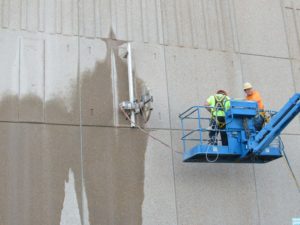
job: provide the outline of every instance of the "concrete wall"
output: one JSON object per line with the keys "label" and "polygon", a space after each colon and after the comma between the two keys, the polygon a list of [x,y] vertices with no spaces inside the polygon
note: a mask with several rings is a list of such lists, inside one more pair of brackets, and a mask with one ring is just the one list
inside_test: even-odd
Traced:
{"label": "concrete wall", "polygon": [[[211,164],[183,164],[182,160],[178,114],[190,106],[202,104],[206,97],[220,88],[227,89],[232,97],[243,97],[242,82],[249,81],[259,90],[264,98],[266,108],[278,110],[294,92],[300,91],[300,2],[296,0],[285,1],[273,0],[80,0],[0,0],[0,152],[0,225],[115,225],[119,224],[170,225],[245,225],[292,224],[292,217],[300,217],[300,195],[283,158],[263,165]],[[149,122],[145,126],[150,134],[171,145],[171,149],[135,129],[131,129],[118,108],[118,103],[128,99],[126,60],[122,56],[125,46],[124,41],[132,41],[136,91],[139,96],[143,85],[148,85],[154,97],[154,110]],[[282,135],[286,151],[296,176],[300,180],[299,148],[300,144],[300,120],[298,116],[288,127]]]}

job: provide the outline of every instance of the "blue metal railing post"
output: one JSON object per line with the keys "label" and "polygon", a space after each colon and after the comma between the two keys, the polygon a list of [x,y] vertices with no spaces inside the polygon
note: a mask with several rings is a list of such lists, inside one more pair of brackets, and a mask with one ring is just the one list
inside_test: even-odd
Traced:
{"label": "blue metal railing post", "polygon": [[197,107],[198,111],[197,109],[198,119],[198,127],[200,138],[200,144],[202,144],[202,133],[201,129],[200,114],[200,109],[201,108]]}

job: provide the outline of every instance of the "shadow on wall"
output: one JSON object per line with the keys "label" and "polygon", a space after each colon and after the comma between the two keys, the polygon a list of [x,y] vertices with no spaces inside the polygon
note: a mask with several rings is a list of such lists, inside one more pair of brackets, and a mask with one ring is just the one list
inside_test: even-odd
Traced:
{"label": "shadow on wall", "polygon": [[[83,140],[83,153],[81,158],[81,149],[79,121],[79,94],[77,85],[73,85],[72,98],[72,111],[68,110],[62,98],[57,98],[46,102],[43,109],[43,100],[33,95],[28,95],[21,99],[16,96],[6,96],[1,100],[0,113],[8,118],[17,118],[24,123],[15,122],[11,123],[1,123],[0,132],[1,143],[0,176],[3,185],[0,189],[0,224],[51,225],[60,224],[65,195],[65,183],[68,179],[70,167],[74,173],[75,181],[75,187],[81,218],[83,224],[81,171],[82,165],[84,182],[88,204],[89,219],[90,225],[107,224],[142,224],[142,212],[144,172],[144,160],[147,141],[147,137],[136,129],[119,128],[109,127],[84,126],[82,130]],[[94,70],[81,73],[82,118],[83,124],[92,125],[113,125],[114,108],[113,103],[114,98],[112,89],[111,66],[111,52],[115,52],[117,82],[118,98],[120,102],[128,99],[127,63],[117,53],[117,49],[111,47],[112,43],[119,43],[112,38],[104,40],[107,48],[105,60],[96,63]],[[119,112],[119,123],[128,123]],[[143,81],[136,81],[139,87]],[[25,123],[33,121],[38,123]]]}

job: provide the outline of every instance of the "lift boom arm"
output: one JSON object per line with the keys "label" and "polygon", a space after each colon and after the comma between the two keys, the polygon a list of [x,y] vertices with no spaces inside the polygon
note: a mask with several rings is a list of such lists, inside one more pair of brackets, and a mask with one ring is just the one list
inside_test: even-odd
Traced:
{"label": "lift boom arm", "polygon": [[300,111],[300,93],[296,93],[281,109],[275,116],[273,116],[269,123],[256,135],[250,141],[249,139],[248,145],[250,150],[254,155],[258,155],[277,137],[281,132],[297,115]]}

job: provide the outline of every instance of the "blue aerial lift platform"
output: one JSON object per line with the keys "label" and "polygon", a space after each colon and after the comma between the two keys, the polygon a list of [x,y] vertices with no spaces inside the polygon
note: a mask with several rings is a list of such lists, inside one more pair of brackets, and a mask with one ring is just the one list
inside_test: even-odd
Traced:
{"label": "blue aerial lift platform", "polygon": [[[265,163],[279,158],[283,156],[283,144],[279,135],[282,131],[297,115],[300,111],[300,93],[297,93],[280,109],[260,131],[256,131],[254,124],[255,117],[258,113],[258,106],[256,102],[236,100],[230,100],[230,109],[226,111],[225,118],[226,128],[222,130],[210,128],[204,128],[203,124],[207,124],[211,117],[205,117],[206,107],[202,106],[194,106],[179,115],[182,127],[182,139],[184,149],[183,162],[208,162],[231,163]],[[224,146],[219,143],[209,144],[208,132],[212,130],[216,132],[226,132],[228,140],[228,146]]]}

